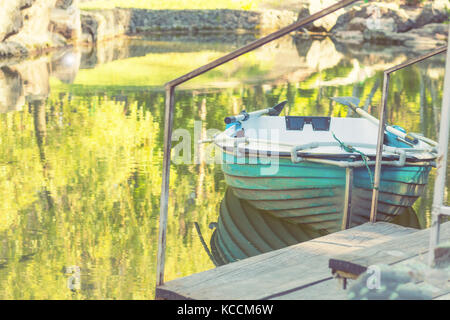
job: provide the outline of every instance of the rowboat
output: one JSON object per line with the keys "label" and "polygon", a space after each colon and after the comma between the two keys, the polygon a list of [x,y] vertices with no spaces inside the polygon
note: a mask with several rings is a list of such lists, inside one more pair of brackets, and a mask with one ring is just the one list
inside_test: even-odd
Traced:
{"label": "rowboat", "polygon": [[[347,171],[351,169],[353,177],[351,197],[351,219],[350,226],[362,224],[369,220],[373,187],[373,179],[377,142],[378,120],[359,107],[359,99],[354,97],[337,97],[332,99],[353,109],[360,118],[321,117],[311,116],[279,116],[287,101],[270,108],[248,113],[244,111],[240,115],[225,117],[226,129],[214,137],[213,141],[222,154],[222,168],[227,184],[238,198],[246,201],[252,206],[273,216],[295,224],[306,225],[323,234],[331,233],[341,229],[346,205],[345,196]],[[408,133],[401,127],[387,125],[383,147],[377,221],[390,221],[403,210],[412,206],[417,199],[423,192],[428,180],[429,173],[436,158],[436,142],[416,133]]]}

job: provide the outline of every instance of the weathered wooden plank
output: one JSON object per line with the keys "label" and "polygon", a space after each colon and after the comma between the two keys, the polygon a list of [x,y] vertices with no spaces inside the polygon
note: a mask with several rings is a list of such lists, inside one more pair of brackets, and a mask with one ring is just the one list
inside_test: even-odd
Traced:
{"label": "weathered wooden plank", "polygon": [[170,281],[156,288],[156,298],[171,298],[169,293],[189,299],[263,299],[285,292],[309,287],[311,284],[331,278],[328,266],[328,259],[337,253],[347,253],[362,248],[366,248],[402,236],[417,232],[417,230],[382,222],[374,224],[369,223],[285,248],[249,258],[200,273]]}
{"label": "weathered wooden plank", "polygon": [[346,300],[348,291],[342,289],[342,284],[333,278],[316,284],[303,289],[294,291],[293,292],[278,296],[271,299],[276,300]]}
{"label": "weathered wooden plank", "polygon": [[[366,271],[369,266],[382,263],[385,264],[394,264],[418,255],[427,253],[429,246],[429,229],[424,229],[413,234],[402,237],[402,241],[388,241],[375,247],[368,248],[363,250],[357,250],[353,252],[335,256],[330,259],[329,266],[332,270],[338,270],[358,275]],[[450,240],[450,221],[441,225],[441,241],[446,241]]]}
{"label": "weathered wooden plank", "polygon": [[[291,293],[273,298],[273,300],[346,300],[349,290],[343,290],[339,282],[335,279],[331,279],[298,291],[295,291]],[[450,291],[447,289],[440,289],[432,292],[432,299],[439,300],[450,300]],[[427,288],[428,284],[424,282],[416,284],[417,288]]]}
{"label": "weathered wooden plank", "polygon": [[434,298],[434,300],[450,300],[450,293],[444,295],[442,295]]}

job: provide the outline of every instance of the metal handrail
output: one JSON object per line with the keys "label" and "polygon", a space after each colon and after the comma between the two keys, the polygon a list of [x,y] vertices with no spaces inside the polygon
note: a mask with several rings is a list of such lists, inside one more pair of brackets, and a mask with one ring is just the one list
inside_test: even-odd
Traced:
{"label": "metal handrail", "polygon": [[450,118],[450,26],[449,26],[446,63],[444,81],[442,104],[438,144],[437,169],[435,182],[432,208],[430,237],[428,261],[429,265],[432,266],[434,259],[434,249],[439,244],[440,222],[442,215],[450,215],[449,207],[443,206],[444,202],[444,192],[446,181],[446,172],[449,134]]}
{"label": "metal handrail", "polygon": [[384,135],[386,124],[385,116],[387,112],[385,112],[387,101],[389,85],[390,74],[409,66],[427,59],[433,56],[441,53],[447,51],[447,46],[442,46],[428,53],[412,59],[398,65],[392,67],[384,71],[384,76],[382,97],[379,120],[379,125],[376,160],[375,165],[374,181],[370,217],[370,221],[374,223],[376,220],[378,203],[380,179],[381,175],[381,163],[384,140]]}
{"label": "metal handrail", "polygon": [[359,0],[343,0],[320,11],[306,18],[302,19],[275,32],[261,38],[205,65],[165,84],[166,94],[165,107],[164,151],[160,208],[159,236],[157,258],[157,272],[156,286],[164,284],[164,271],[168,206],[170,166],[171,152],[171,142],[173,125],[174,103],[174,91],[177,86],[223,64],[260,47],[270,42],[288,34],[298,29],[327,15],[358,1]]}

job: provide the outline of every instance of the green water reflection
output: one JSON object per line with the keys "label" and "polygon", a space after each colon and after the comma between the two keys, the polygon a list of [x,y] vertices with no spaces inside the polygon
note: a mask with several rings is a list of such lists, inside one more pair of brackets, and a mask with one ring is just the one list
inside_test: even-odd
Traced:
{"label": "green water reflection", "polygon": [[[229,39],[208,38],[195,42],[190,39],[151,39],[117,40],[95,49],[75,49],[20,63],[0,63],[0,299],[152,299],[154,295],[163,135],[164,94],[162,84],[251,40],[244,37]],[[201,121],[200,137],[205,137],[207,128],[222,129],[225,115],[271,106],[283,99],[290,101],[285,114],[302,115],[352,116],[344,107],[331,102],[327,97],[353,95],[371,101],[368,111],[377,116],[381,96],[380,87],[383,70],[412,56],[401,48],[344,46],[327,39],[294,40],[286,38],[258,50],[186,84],[176,94],[175,128],[188,129],[194,137],[194,121]],[[218,164],[203,163],[172,165],[171,190],[167,246],[166,281],[214,267],[202,247],[193,225],[198,222],[206,240],[213,234],[208,224],[217,220],[218,208],[226,187]],[[442,96],[444,56],[440,56],[397,73],[391,79],[388,121],[436,140]],[[432,173],[428,190],[414,205],[421,227],[426,227],[429,221],[434,175]],[[69,288],[74,275],[68,272],[71,265],[80,267],[80,278],[74,291]]]}

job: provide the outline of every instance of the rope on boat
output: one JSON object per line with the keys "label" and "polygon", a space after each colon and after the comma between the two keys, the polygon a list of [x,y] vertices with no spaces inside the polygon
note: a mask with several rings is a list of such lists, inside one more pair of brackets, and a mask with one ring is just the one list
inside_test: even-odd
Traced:
{"label": "rope on boat", "polygon": [[369,158],[367,155],[353,147],[349,145],[346,145],[336,137],[334,133],[332,131],[332,134],[334,138],[339,144],[340,147],[347,152],[352,153],[356,153],[360,154],[365,165],[367,169],[370,180],[371,181],[372,189],[379,189],[374,186],[374,181],[372,173],[368,164],[367,161]]}
{"label": "rope on boat", "polygon": [[211,252],[208,247],[203,237],[199,226],[197,222],[194,222],[195,227],[198,234],[203,247],[205,251],[215,266],[217,267],[218,265],[211,253]]}

